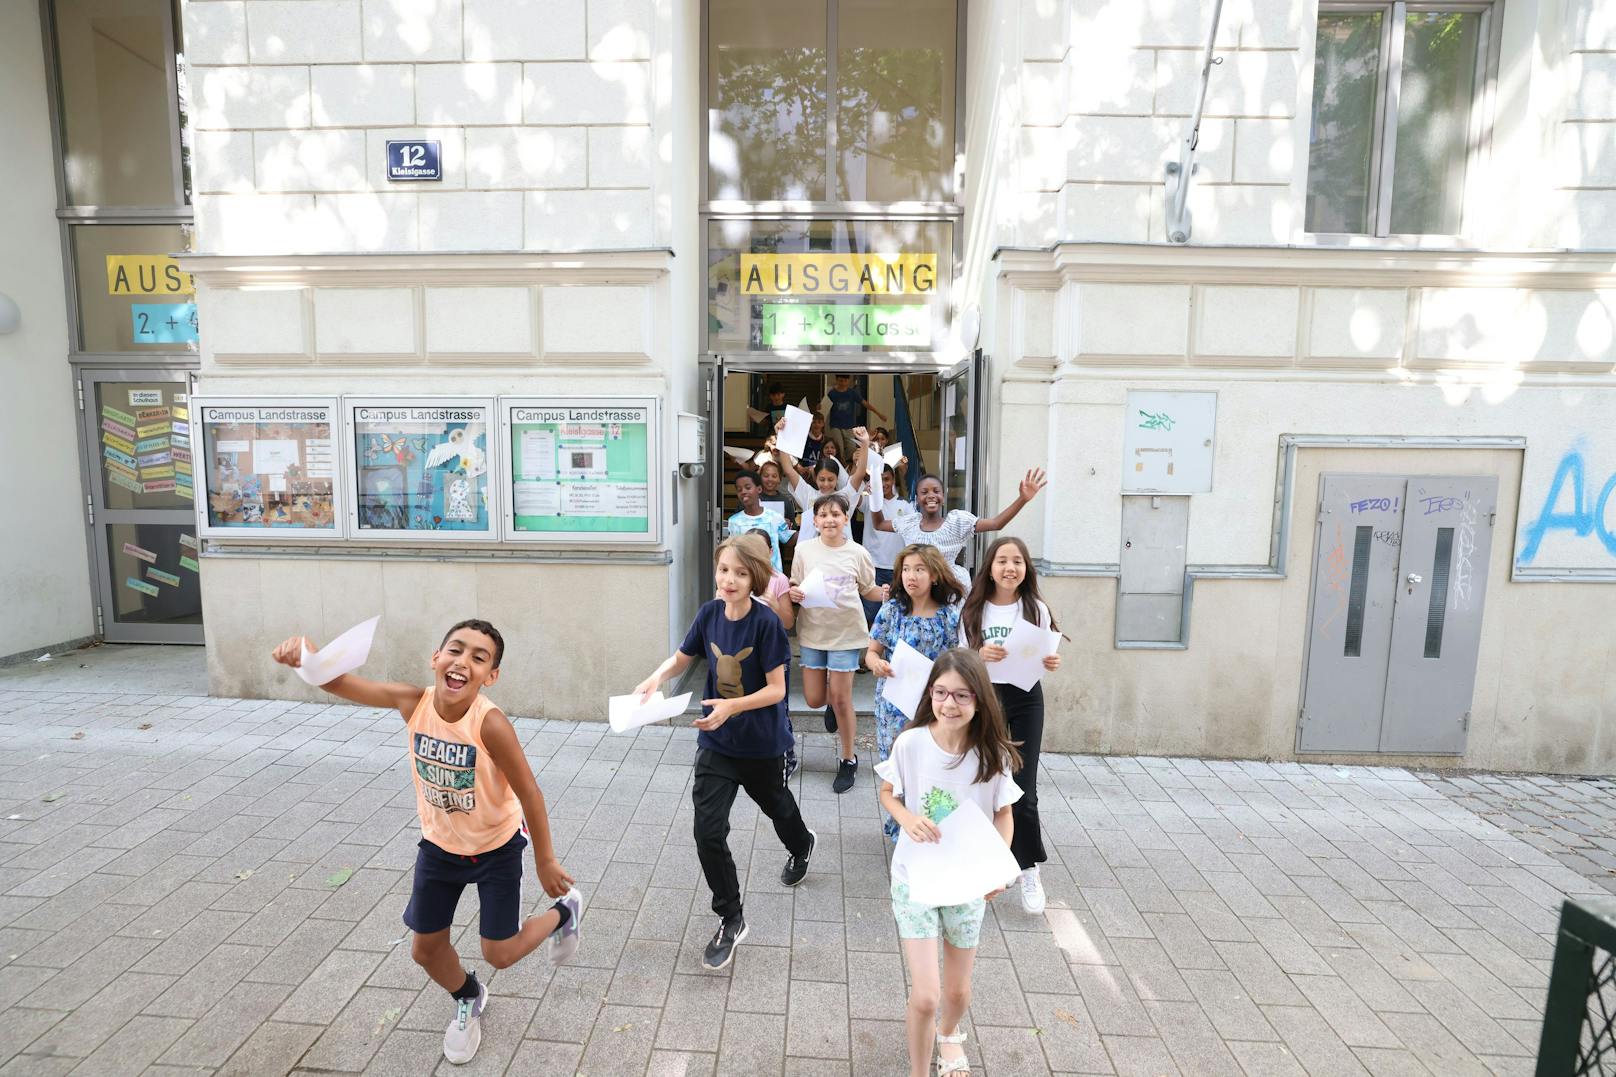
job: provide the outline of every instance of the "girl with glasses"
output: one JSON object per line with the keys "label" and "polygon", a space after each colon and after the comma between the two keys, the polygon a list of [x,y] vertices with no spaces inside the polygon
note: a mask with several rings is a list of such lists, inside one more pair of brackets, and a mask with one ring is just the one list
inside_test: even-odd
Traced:
{"label": "girl with glasses", "polygon": [[[983,660],[973,651],[953,648],[937,657],[911,725],[898,736],[889,758],[876,766],[882,804],[904,832],[892,863],[892,904],[912,985],[906,1024],[912,1077],[923,1077],[930,1069],[935,1034],[939,1076],[969,1072],[959,1025],[971,998],[970,981],[986,901],[1003,892],[1003,887],[962,905],[930,906],[911,900],[905,866],[905,844],[940,841],[939,823],[968,800],[989,818],[1008,846],[1013,836],[1011,805],[1023,795],[1010,776],[1020,759],[1010,740]],[[942,938],[942,976],[938,975],[938,935]]]}

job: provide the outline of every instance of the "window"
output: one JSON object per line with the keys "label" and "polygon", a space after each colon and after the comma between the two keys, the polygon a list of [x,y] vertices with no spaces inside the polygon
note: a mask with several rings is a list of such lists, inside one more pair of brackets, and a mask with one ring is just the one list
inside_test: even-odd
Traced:
{"label": "window", "polygon": [[176,17],[170,0],[55,0],[53,11],[58,56],[59,94],[66,194],[68,205],[162,207],[182,204],[186,197],[180,141],[183,82],[176,46]]}
{"label": "window", "polygon": [[712,0],[708,7],[708,196],[710,200],[844,202],[946,201],[952,198],[955,149],[956,0]]}
{"label": "window", "polygon": [[1309,232],[1372,235],[1456,235],[1462,231],[1465,181],[1485,140],[1485,108],[1496,19],[1492,4],[1435,4],[1397,3],[1331,4],[1320,11],[1317,30],[1305,225]]}

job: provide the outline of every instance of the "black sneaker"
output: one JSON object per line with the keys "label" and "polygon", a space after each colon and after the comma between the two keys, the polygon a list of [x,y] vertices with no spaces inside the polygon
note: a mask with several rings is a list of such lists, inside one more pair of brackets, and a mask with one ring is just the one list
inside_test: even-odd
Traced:
{"label": "black sneaker", "polygon": [[833,791],[838,794],[846,793],[854,786],[858,767],[858,762],[856,757],[852,760],[841,760],[838,767],[838,771],[832,785]]}
{"label": "black sneaker", "polygon": [[703,966],[710,970],[720,970],[728,966],[732,960],[736,946],[747,937],[748,928],[741,913],[722,919],[717,931],[705,948],[703,958]]}
{"label": "black sneaker", "polygon": [[824,725],[826,732],[836,732],[838,727],[838,721],[832,706],[827,705],[823,713]]}
{"label": "black sneaker", "polygon": [[794,886],[800,883],[806,875],[810,859],[817,845],[817,834],[809,828],[810,842],[809,849],[799,857],[794,854],[788,854],[788,858],[780,876],[781,884],[788,886]]}

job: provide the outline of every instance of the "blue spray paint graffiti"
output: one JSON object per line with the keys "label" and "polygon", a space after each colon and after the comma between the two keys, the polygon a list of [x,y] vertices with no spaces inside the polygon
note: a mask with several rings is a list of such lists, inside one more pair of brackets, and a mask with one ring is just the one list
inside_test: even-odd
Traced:
{"label": "blue spray paint graffiti", "polygon": [[[1529,566],[1537,556],[1546,535],[1552,531],[1569,530],[1579,537],[1596,536],[1609,554],[1616,557],[1616,535],[1607,524],[1607,511],[1616,492],[1616,473],[1611,474],[1595,497],[1587,497],[1586,466],[1581,448],[1573,448],[1561,458],[1537,518],[1522,530],[1523,545],[1517,562]],[[1562,491],[1570,483],[1570,503],[1568,511],[1559,511]]]}

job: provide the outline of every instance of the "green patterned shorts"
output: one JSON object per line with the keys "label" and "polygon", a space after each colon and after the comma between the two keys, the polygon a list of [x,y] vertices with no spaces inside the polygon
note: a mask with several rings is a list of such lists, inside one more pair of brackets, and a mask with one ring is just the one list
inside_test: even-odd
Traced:
{"label": "green patterned shorts", "polygon": [[901,939],[935,939],[941,935],[951,945],[959,949],[975,949],[978,945],[981,925],[985,915],[986,901],[980,898],[964,904],[938,907],[924,905],[911,901],[907,884],[894,882],[891,888],[892,907]]}

